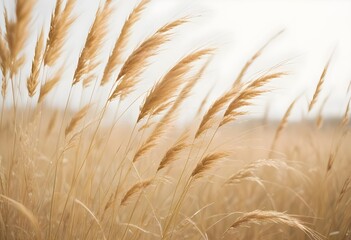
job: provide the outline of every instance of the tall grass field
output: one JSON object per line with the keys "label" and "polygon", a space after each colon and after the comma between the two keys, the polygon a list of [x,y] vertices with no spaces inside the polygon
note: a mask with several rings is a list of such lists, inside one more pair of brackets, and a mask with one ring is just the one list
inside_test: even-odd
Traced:
{"label": "tall grass field", "polygon": [[[179,45],[173,38],[182,34],[180,30],[199,17],[188,12],[176,14],[166,22],[153,18],[155,29],[144,29],[143,38],[135,41],[134,34],[147,16],[151,0],[136,0],[118,25],[114,20],[115,14],[121,14],[120,5],[127,0],[101,0],[96,11],[92,12],[88,30],[81,38],[73,37],[72,28],[82,23],[76,11],[80,6],[76,0],[52,0],[54,6],[49,18],[42,22],[33,24],[40,13],[36,9],[37,0],[1,1],[3,12],[0,27],[1,105],[0,128],[0,239],[168,239],[351,239],[351,184],[350,85],[345,87],[344,103],[336,107],[342,113],[339,118],[330,119],[322,113],[327,100],[322,96],[334,56],[332,53],[320,70],[313,89],[306,89],[307,102],[300,96],[296,96],[279,120],[273,120],[267,116],[250,118],[254,106],[262,107],[261,112],[266,112],[262,103],[267,95],[275,94],[275,82],[284,80],[291,72],[285,62],[278,62],[267,69],[257,69],[255,63],[263,54],[269,54],[268,47],[272,48],[284,31],[278,32],[265,40],[240,68],[232,83],[217,96],[210,92],[200,99],[194,92],[209,74],[208,70],[217,52],[216,44],[205,43],[185,52],[168,67],[158,69],[161,77],[153,77],[150,71],[153,65],[162,62],[167,56],[164,50]],[[73,41],[81,46],[77,54],[66,49]],[[302,120],[292,121],[292,112],[303,112]],[[257,75],[247,74],[249,70],[256,68]]]}

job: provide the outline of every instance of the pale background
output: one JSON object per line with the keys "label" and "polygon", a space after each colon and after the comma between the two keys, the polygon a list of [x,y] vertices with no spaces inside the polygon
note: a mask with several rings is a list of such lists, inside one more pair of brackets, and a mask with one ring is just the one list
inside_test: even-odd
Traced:
{"label": "pale background", "polygon": [[[294,119],[300,118],[306,111],[308,102],[311,98],[324,66],[331,52],[336,49],[318,104],[311,115],[318,113],[318,108],[325,97],[330,94],[329,98],[324,110],[324,115],[332,117],[341,116],[351,95],[345,92],[351,80],[351,1],[342,0],[308,1],[266,1],[206,0],[191,1],[187,0],[153,0],[144,14],[141,21],[137,23],[125,54],[128,55],[138,43],[168,21],[188,14],[196,16],[191,23],[181,28],[175,35],[173,40],[163,48],[158,57],[152,59],[152,65],[145,73],[145,78],[139,86],[140,91],[145,91],[145,87],[149,87],[163,75],[175,61],[188,52],[202,46],[214,46],[218,48],[217,53],[204,78],[195,91],[191,101],[186,104],[187,117],[192,116],[195,110],[191,107],[201,102],[201,98],[208,92],[210,88],[214,87],[211,97],[212,101],[230,86],[244,64],[262,44],[280,30],[285,29],[285,32],[270,45],[259,59],[250,69],[244,80],[248,80],[256,74],[285,60],[289,60],[283,69],[290,71],[290,76],[274,82],[270,85],[274,90],[269,94],[255,102],[257,107],[251,109],[251,116],[262,116],[265,109],[269,105],[269,117],[274,118],[280,118],[292,100],[301,94],[302,96],[292,114]],[[74,25],[66,47],[66,62],[72,62],[66,70],[67,81],[59,86],[62,88],[54,93],[57,99],[64,99],[67,95],[65,90],[70,84],[70,77],[77,61],[78,54],[81,49],[90,24],[99,2],[94,0],[78,0],[78,4],[75,10],[80,19]],[[105,57],[110,51],[124,20],[138,1],[118,0],[116,4],[116,11],[111,22],[109,39],[105,45]],[[33,24],[32,40],[36,39],[40,27],[44,21],[47,29],[50,14],[54,6],[54,1],[44,0],[39,0],[36,9],[37,16]],[[13,4],[13,0],[5,0],[5,5],[10,9]],[[142,99],[134,106],[137,110]],[[5,23],[1,17],[1,27]],[[33,42],[28,48],[33,49]],[[29,49],[29,55],[34,53]]]}

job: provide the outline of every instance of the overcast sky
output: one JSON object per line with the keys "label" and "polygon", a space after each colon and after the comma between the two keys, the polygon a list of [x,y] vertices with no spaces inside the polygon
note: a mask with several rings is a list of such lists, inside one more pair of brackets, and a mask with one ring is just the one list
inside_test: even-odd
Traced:
{"label": "overcast sky", "polygon": [[[178,32],[157,58],[153,59],[153,63],[145,74],[145,78],[151,78],[150,83],[142,83],[140,87],[152,86],[152,81],[157,81],[174,62],[188,52],[200,46],[214,46],[219,49],[203,80],[194,93],[194,104],[199,104],[203,96],[213,87],[212,100],[224,91],[233,81],[244,64],[262,44],[279,31],[285,29],[284,33],[275,40],[248,72],[244,80],[248,80],[258,73],[284,61],[289,60],[283,69],[289,71],[290,76],[272,83],[273,92],[256,102],[258,107],[253,109],[253,115],[261,115],[268,104],[270,116],[280,118],[292,100],[301,94],[297,109],[293,112],[294,118],[299,118],[302,112],[306,110],[307,102],[311,98],[324,66],[334,47],[336,51],[329,70],[320,100],[330,94],[325,110],[326,114],[330,116],[341,115],[351,94],[346,95],[346,90],[351,79],[351,1],[333,0],[317,1],[309,0],[294,1],[212,0],[152,0],[141,21],[136,25],[128,46],[129,52],[143,39],[167,21],[186,15],[195,15],[194,20]],[[78,54],[84,42],[84,37],[87,32],[99,2],[95,0],[78,0],[76,12],[79,17],[71,33],[66,49],[66,61],[76,62]],[[110,35],[105,47],[105,53],[108,54],[118,34],[124,20],[137,1],[119,0],[116,3],[116,12],[111,22]],[[39,28],[44,21],[47,25],[55,1],[39,0],[36,10],[38,16],[33,24]],[[13,1],[5,0],[6,5],[10,6]],[[35,28],[31,37],[36,38]],[[73,71],[74,64],[70,64],[69,68]],[[65,97],[59,92],[56,96]]]}

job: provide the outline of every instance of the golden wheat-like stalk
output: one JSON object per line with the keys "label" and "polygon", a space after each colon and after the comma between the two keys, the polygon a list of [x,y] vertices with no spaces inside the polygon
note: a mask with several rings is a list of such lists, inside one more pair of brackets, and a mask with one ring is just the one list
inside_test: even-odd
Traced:
{"label": "golden wheat-like stalk", "polygon": [[137,48],[133,52],[128,58],[122,67],[120,72],[115,82],[119,81],[119,83],[109,98],[109,102],[119,96],[122,99],[126,97],[133,89],[139,81],[139,77],[142,72],[148,64],[148,60],[151,56],[155,55],[160,46],[168,41],[171,35],[171,31],[177,27],[187,22],[187,18],[181,18],[169,23],[162,27],[154,34],[146,40]]}
{"label": "golden wheat-like stalk", "polygon": [[269,39],[253,56],[249,59],[241,70],[238,76],[234,82],[233,85],[233,87],[240,85],[242,81],[242,79],[251,65],[254,63],[256,59],[260,57],[266,48],[279,36],[285,31],[283,30],[281,30]]}
{"label": "golden wheat-like stalk", "polygon": [[157,167],[157,172],[169,165],[173,163],[177,158],[180,153],[181,152],[190,145],[186,142],[188,136],[186,131],[185,133],[181,135],[177,141],[166,153],[159,164],[158,169]]}
{"label": "golden wheat-like stalk", "polygon": [[241,87],[235,86],[225,93],[214,102],[204,115],[198,128],[195,135],[195,139],[199,137],[201,135],[207,130],[213,126],[213,121],[218,113],[223,110],[233,97],[239,92],[240,88]]}
{"label": "golden wheat-like stalk", "polygon": [[10,60],[9,54],[10,54],[5,40],[3,36],[2,37],[2,32],[0,28],[0,67],[2,75],[2,79],[1,94],[4,100],[6,96],[7,82],[7,73],[9,69],[9,58]]}
{"label": "golden wheat-like stalk", "polygon": [[236,219],[236,221],[232,224],[228,230],[232,230],[240,227],[247,226],[250,224],[257,224],[268,223],[283,224],[295,228],[299,229],[308,235],[312,239],[321,239],[319,235],[311,229],[307,227],[298,219],[287,214],[275,211],[267,211],[255,210],[251,212],[245,213],[240,217]]}
{"label": "golden wheat-like stalk", "polygon": [[142,190],[148,187],[153,181],[153,179],[149,179],[145,180],[135,184],[126,192],[121,201],[121,202],[122,207],[123,205],[125,206],[133,196]]}
{"label": "golden wheat-like stalk", "polygon": [[223,126],[223,125],[235,120],[236,119],[240,116],[245,114],[247,112],[245,112],[241,110],[240,109],[246,106],[251,105],[250,100],[259,96],[262,94],[268,92],[265,90],[261,90],[262,87],[272,80],[283,76],[286,74],[283,72],[277,72],[279,73],[274,73],[265,75],[261,77],[260,77],[251,83],[235,97],[235,99],[229,104],[219,125],[219,126]]}
{"label": "golden wheat-like stalk", "polygon": [[65,136],[67,136],[74,130],[81,120],[85,117],[89,110],[91,106],[92,105],[88,104],[85,106],[75,114],[72,118],[70,122],[67,126],[65,130]]}
{"label": "golden wheat-like stalk", "polygon": [[212,168],[219,160],[224,158],[228,156],[228,153],[224,152],[216,152],[214,153],[208,154],[207,156],[203,157],[201,161],[200,161],[192,172],[191,175],[194,179],[197,179],[203,176],[205,172],[206,172]]}
{"label": "golden wheat-like stalk", "polygon": [[30,30],[29,27],[31,22],[31,18],[35,2],[34,0],[17,0],[15,8],[15,15],[16,17],[14,21],[10,21],[8,15],[6,8],[5,11],[5,16],[6,38],[9,50],[10,58],[11,75],[15,75],[20,67],[24,64],[25,59],[24,55],[20,56],[20,53],[25,49],[25,45],[29,35]]}
{"label": "golden wheat-like stalk", "polygon": [[40,91],[39,97],[38,99],[38,103],[41,103],[45,97],[50,91],[54,89],[54,88],[58,83],[61,78],[62,74],[62,72],[63,68],[62,68],[56,72],[52,77],[41,86]]}
{"label": "golden wheat-like stalk", "polygon": [[156,126],[148,138],[144,143],[137,151],[134,157],[133,162],[135,162],[142,156],[149,152],[152,148],[156,146],[157,142],[160,138],[165,132],[167,128],[168,124],[170,124],[174,119],[177,116],[179,108],[184,100],[188,97],[192,89],[201,77],[204,71],[208,65],[209,61],[207,61],[204,65],[188,82],[185,86],[180,93],[172,106],[162,118]]}
{"label": "golden wheat-like stalk", "polygon": [[261,159],[253,162],[247,165],[229,177],[227,181],[226,180],[226,184],[235,184],[239,183],[244,180],[259,180],[255,173],[256,170],[262,167],[272,167],[276,169],[286,168],[288,167],[286,163],[282,161],[271,159]]}
{"label": "golden wheat-like stalk", "polygon": [[42,30],[36,44],[34,58],[32,64],[31,73],[27,80],[27,88],[29,97],[33,97],[36,92],[36,89],[39,83],[40,79],[39,80],[40,69],[44,47],[44,35],[43,30]]}
{"label": "golden wheat-like stalk", "polygon": [[193,66],[194,62],[200,59],[205,55],[211,53],[212,49],[203,49],[188,55],[179,61],[153,88],[150,92],[146,98],[144,103],[140,111],[137,122],[144,118],[148,114],[156,115],[160,113],[170,105],[172,101],[176,94],[177,90],[181,87],[184,80],[185,76]]}
{"label": "golden wheat-like stalk", "polygon": [[101,62],[97,60],[99,55],[107,33],[108,23],[109,19],[112,14],[113,10],[112,4],[112,0],[107,0],[103,6],[99,6],[98,10],[95,16],[94,22],[92,24],[85,42],[85,45],[80,55],[76,69],[74,74],[72,86],[79,82],[83,78],[85,82],[83,86],[87,86],[94,77],[91,72],[98,66]]}
{"label": "golden wheat-like stalk", "polygon": [[65,41],[68,35],[68,32],[71,26],[74,22],[76,18],[72,16],[73,10],[77,0],[68,0],[63,10],[61,9],[63,4],[62,0],[57,0],[54,12],[52,15],[51,20],[49,35],[46,43],[46,47],[44,55],[44,64],[50,66],[54,65],[61,55]]}
{"label": "golden wheat-like stalk", "polygon": [[328,60],[324,68],[319,80],[312,98],[309,104],[308,108],[308,112],[310,112],[316,103],[319,95],[322,89],[324,83],[325,77],[329,67],[331,61],[333,56],[333,54],[332,53]]}
{"label": "golden wheat-like stalk", "polygon": [[121,32],[117,40],[114,45],[113,49],[108,59],[106,66],[104,70],[103,76],[101,81],[101,85],[105,85],[110,79],[112,75],[116,70],[117,66],[122,62],[122,58],[121,55],[125,49],[131,33],[132,28],[136,22],[140,19],[142,13],[145,9],[150,0],[141,0],[139,4],[135,7],[126,20],[121,30]]}
{"label": "golden wheat-like stalk", "polygon": [[274,150],[275,145],[277,141],[280,136],[280,135],[286,126],[288,122],[288,119],[295,104],[297,100],[296,98],[289,106],[280,122],[275,132],[275,135],[274,135],[271,147],[271,150]]}

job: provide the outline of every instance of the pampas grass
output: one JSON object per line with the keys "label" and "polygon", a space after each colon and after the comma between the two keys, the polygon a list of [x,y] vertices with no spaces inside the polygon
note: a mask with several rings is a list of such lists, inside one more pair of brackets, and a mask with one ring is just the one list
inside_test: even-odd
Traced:
{"label": "pampas grass", "polygon": [[[327,62],[309,104],[308,118],[287,125],[292,111],[299,108],[296,100],[291,103],[281,120],[276,123],[266,117],[264,126],[257,120],[236,121],[239,117],[250,116],[250,106],[259,105],[265,94],[270,93],[275,80],[280,81],[287,73],[273,68],[247,80],[246,74],[259,57],[269,53],[268,49],[282,32],[273,35],[245,64],[232,84],[215,98],[212,89],[206,95],[197,88],[208,80],[207,72],[217,52],[214,47],[202,44],[176,58],[158,79],[144,76],[150,65],[157,66],[162,59],[161,50],[167,55],[167,46],[178,47],[173,37],[175,33],[181,34],[180,26],[193,20],[191,16],[171,19],[138,43],[130,47],[131,35],[137,30],[136,23],[142,23],[152,0],[133,1],[134,7],[122,22],[118,37],[110,42],[108,38],[112,15],[120,14],[118,4],[111,0],[101,1],[86,36],[75,39],[70,38],[71,27],[80,16],[75,11],[81,2],[57,0],[50,19],[42,26],[33,26],[35,0],[17,0],[13,12],[5,11],[5,28],[0,30],[1,107],[0,138],[0,239],[261,239],[349,239],[351,218],[350,197],[349,131],[350,99],[346,94],[340,117],[336,122],[321,116],[325,103],[319,101],[331,58]],[[71,62],[64,51],[70,41],[80,41],[82,48],[74,58],[78,62]],[[107,42],[112,44],[105,60],[101,58]],[[312,110],[317,107],[321,109],[315,119]],[[309,123],[310,119],[318,122],[319,129]],[[64,66],[76,66],[71,73]],[[65,109],[55,106],[58,99]],[[273,158],[264,159],[272,153],[276,153]],[[33,57],[28,58],[27,53],[34,53]],[[88,87],[94,83],[94,90]]]}

